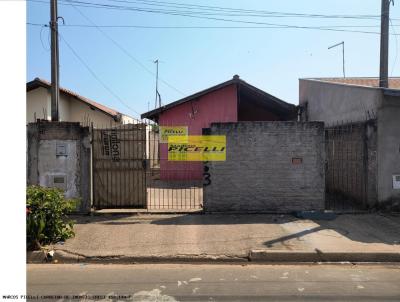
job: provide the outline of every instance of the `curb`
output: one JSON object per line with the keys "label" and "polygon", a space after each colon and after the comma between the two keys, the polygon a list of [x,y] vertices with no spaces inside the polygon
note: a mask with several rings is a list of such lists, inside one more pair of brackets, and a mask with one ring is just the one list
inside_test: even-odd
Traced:
{"label": "curb", "polygon": [[367,262],[395,263],[400,262],[400,252],[388,252],[382,251],[370,253],[361,251],[339,252],[324,252],[319,250],[311,251],[264,250],[251,250],[247,256],[208,255],[203,254],[199,255],[145,256],[126,256],[122,255],[104,256],[91,256],[81,255],[62,250],[55,250],[54,256],[48,259],[43,251],[31,251],[27,253],[27,263],[35,264],[52,263],[68,264],[75,263],[117,264],[130,264],[141,263],[145,264],[156,263],[207,263],[214,264],[221,263],[225,264],[230,263],[234,264],[254,262],[255,263],[304,263],[335,262],[339,263],[348,262],[352,262],[356,263]]}
{"label": "curb", "polygon": [[325,252],[317,249],[313,251],[298,251],[276,250],[251,250],[249,254],[249,260],[253,262],[267,263],[286,262],[326,262],[396,262],[400,262],[400,252],[390,252],[382,251],[374,252],[356,251],[334,252]]}
{"label": "curb", "polygon": [[248,263],[249,260],[248,256],[237,256],[215,255],[192,255],[152,256],[126,256],[122,255],[104,256],[90,256],[80,255],[61,250],[55,250],[54,256],[50,259],[46,258],[46,254],[42,251],[31,251],[27,253],[27,263],[33,264],[54,263],[64,264],[79,263],[113,264],[157,263]]}

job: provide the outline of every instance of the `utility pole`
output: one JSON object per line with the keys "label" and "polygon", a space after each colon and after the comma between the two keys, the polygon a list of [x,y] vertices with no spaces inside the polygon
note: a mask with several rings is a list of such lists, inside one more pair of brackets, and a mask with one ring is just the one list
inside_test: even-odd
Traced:
{"label": "utility pole", "polygon": [[51,37],[51,121],[59,121],[59,56],[58,23],[58,17],[57,0],[50,0],[50,11],[51,19],[50,23]]}
{"label": "utility pole", "polygon": [[341,42],[336,44],[329,47],[328,46],[328,50],[338,46],[342,45],[342,61],[343,75],[344,79],[346,77],[345,72],[345,52],[344,41]]}
{"label": "utility pole", "polygon": [[157,58],[154,62],[156,65],[156,85],[155,102],[155,108],[160,107],[161,107],[161,100],[160,95],[158,91],[158,75],[159,65],[159,61]]}
{"label": "utility pole", "polygon": [[379,87],[384,88],[388,88],[388,62],[389,40],[389,9],[391,0],[382,0],[381,7],[381,24],[380,47],[380,70]]}

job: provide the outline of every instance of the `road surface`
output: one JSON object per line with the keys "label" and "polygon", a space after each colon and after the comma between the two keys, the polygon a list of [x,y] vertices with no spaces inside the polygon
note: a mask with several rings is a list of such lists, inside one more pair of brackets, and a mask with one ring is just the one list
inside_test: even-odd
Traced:
{"label": "road surface", "polygon": [[205,264],[148,264],[122,265],[72,264],[68,265],[56,264],[38,265],[30,264],[27,269],[27,294],[31,296],[31,300],[60,301],[183,301],[400,301],[400,265],[353,265],[349,264],[325,265],[243,265],[237,264],[227,265],[217,264],[213,265]]}

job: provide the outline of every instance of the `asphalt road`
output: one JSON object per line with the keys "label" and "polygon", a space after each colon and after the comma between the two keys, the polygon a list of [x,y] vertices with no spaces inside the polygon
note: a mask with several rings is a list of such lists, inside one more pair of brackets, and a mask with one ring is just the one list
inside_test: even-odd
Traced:
{"label": "asphalt road", "polygon": [[349,264],[335,265],[234,265],[182,264],[86,265],[81,264],[65,265],[58,264],[38,265],[31,264],[27,269],[27,289],[30,300],[51,301],[161,301],[315,301],[400,301],[400,265],[353,265]]}

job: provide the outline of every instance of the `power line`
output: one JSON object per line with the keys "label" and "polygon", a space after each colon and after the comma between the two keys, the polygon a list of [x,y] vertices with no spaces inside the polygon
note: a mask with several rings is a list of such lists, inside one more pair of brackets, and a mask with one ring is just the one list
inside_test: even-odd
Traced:
{"label": "power line", "polygon": [[[369,34],[379,34],[379,32],[364,31],[358,30],[349,30],[337,28],[330,28],[319,26],[320,27],[304,26],[296,25],[280,24],[261,22],[242,20],[237,20],[231,19],[202,16],[195,15],[170,12],[166,12],[142,9],[127,7],[126,9],[128,10],[144,12],[165,14],[169,15],[180,16],[218,21],[249,24],[258,25],[276,26],[276,27],[284,29],[285,28],[302,29],[321,30],[325,31],[346,32],[358,33]],[[79,6],[82,7],[104,8],[104,4],[96,4],[88,2],[79,1],[71,0],[64,0],[64,5],[71,5],[75,7]],[[117,8],[106,4],[106,8],[110,9],[120,9],[120,7]],[[92,6],[83,5],[81,3],[92,4]],[[36,2],[41,2],[43,1],[37,0],[30,0]]]}
{"label": "power line", "polygon": [[[317,18],[328,18],[361,19],[379,19],[380,15],[332,15],[320,14],[298,13],[277,12],[261,10],[253,10],[207,6],[201,5],[181,4],[172,2],[152,1],[139,0],[133,1],[111,0],[105,0],[107,1],[121,3],[137,4],[146,5],[144,7],[109,4],[105,3],[97,3],[88,1],[72,0],[59,0],[65,4],[70,4],[74,3],[81,6],[111,9],[136,10],[141,10],[151,12],[183,13],[196,14],[202,14],[230,16],[241,16],[264,17],[294,17]],[[171,7],[179,9],[164,9],[156,8],[152,9],[146,6]],[[34,2],[46,2],[42,0],[28,0]],[[189,11],[185,10],[182,9],[189,9]],[[197,9],[196,12],[192,10]]]}
{"label": "power line", "polygon": [[[121,45],[115,40],[100,28],[89,18],[84,14],[83,13],[83,12],[73,5],[73,6],[79,13],[79,14],[87,20],[108,39],[115,45],[131,59],[137,64],[150,74],[154,76],[155,76],[155,73],[153,72],[137,59],[128,51]],[[163,79],[159,78],[160,81],[170,88],[182,95],[186,95],[184,93]]]}
{"label": "power line", "polygon": [[[151,29],[305,29],[325,31],[344,32],[367,34],[379,35],[379,32],[369,31],[356,30],[340,29],[341,28],[350,28],[353,26],[322,26],[318,27],[306,26],[157,26],[135,25],[97,25],[75,24],[68,24],[64,25],[60,25],[60,27],[81,28],[96,28],[100,30],[102,28],[128,28]],[[47,26],[44,24],[27,22],[26,25],[37,26]],[[164,80],[160,79],[164,84],[177,91],[176,88],[173,88],[167,84]],[[143,67],[144,65],[140,62],[136,62],[137,58],[133,60],[137,63]],[[146,71],[154,75],[147,67],[144,67]],[[400,35],[400,34],[394,33],[390,34],[396,36]],[[113,40],[112,40],[114,43],[119,43]],[[122,46],[118,44],[118,47],[122,47]],[[400,25],[393,25],[396,27]],[[183,94],[182,92],[178,91],[179,93]],[[360,27],[365,27],[363,26],[357,26]],[[109,40],[111,38],[108,36]]]}
{"label": "power line", "polygon": [[[159,26],[137,25],[128,25],[120,24],[110,25],[112,24],[104,25],[76,24],[64,24],[58,26],[63,27],[68,27],[89,28],[93,28],[97,27],[102,28],[132,28],[155,29],[272,29],[287,28],[282,26]],[[318,29],[325,28],[379,28],[381,25],[327,25],[323,26],[314,27],[310,26],[310,28]],[[46,24],[38,23],[27,22],[28,25],[37,26],[43,26]],[[400,27],[400,24],[393,24],[392,26],[396,27]],[[375,33],[374,31],[370,33]]]}
{"label": "power line", "polygon": [[136,111],[136,110],[132,108],[121,99],[108,85],[104,83],[90,67],[85,61],[77,52],[59,32],[60,39],[61,38],[73,54],[82,64],[97,81],[112,95],[120,102],[126,107],[133,112],[134,112],[140,116],[140,113]]}
{"label": "power line", "polygon": [[149,0],[136,0],[132,1],[124,0],[107,0],[111,2],[128,3],[142,3],[146,5],[181,8],[198,9],[204,10],[221,11],[229,11],[249,13],[254,13],[272,15],[279,15],[307,17],[331,17],[335,18],[339,17],[344,18],[362,17],[369,18],[379,18],[379,15],[331,15],[315,14],[293,13],[281,12],[261,10],[241,9],[216,6],[211,6],[192,4],[185,4],[174,2],[159,1]]}
{"label": "power line", "polygon": [[[125,10],[137,11],[141,12],[160,13],[183,16],[202,17],[194,15],[208,15],[236,16],[259,17],[293,17],[316,18],[328,18],[360,19],[379,20],[380,16],[378,15],[333,15],[315,14],[297,13],[277,12],[258,10],[249,10],[230,8],[223,8],[215,9],[219,7],[197,5],[181,4],[175,4],[174,7],[190,9],[187,11],[180,9],[176,10],[156,9],[151,9],[147,7],[127,6],[102,3],[96,3],[88,1],[70,0],[60,0],[61,4],[66,5],[70,5],[74,4],[83,7],[110,9]],[[141,0],[129,1],[117,0],[107,0],[109,1],[121,3],[139,4],[146,5],[171,6],[171,4],[153,4],[156,3],[175,3],[171,2]],[[238,14],[234,15],[225,13],[231,11],[237,12],[242,10],[246,14]],[[26,0],[28,1],[40,3],[47,3],[45,0]],[[248,12],[256,12],[261,15],[249,15]],[[195,7],[201,11],[192,11]],[[239,22],[244,20],[232,20]],[[212,8],[211,12],[206,10]],[[223,22],[227,20],[219,20]],[[400,19],[393,19],[394,20],[400,20]]]}

